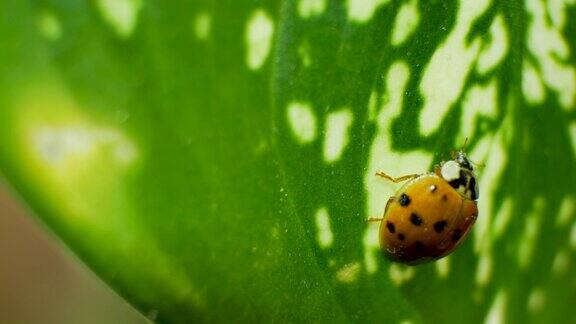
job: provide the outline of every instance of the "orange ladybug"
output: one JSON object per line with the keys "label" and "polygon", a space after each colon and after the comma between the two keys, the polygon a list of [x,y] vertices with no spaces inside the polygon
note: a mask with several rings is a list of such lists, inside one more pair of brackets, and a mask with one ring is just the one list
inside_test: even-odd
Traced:
{"label": "orange ladybug", "polygon": [[477,179],[471,163],[463,151],[459,151],[453,159],[436,166],[434,172],[423,174],[416,174],[393,178],[383,172],[377,172],[376,175],[396,183],[408,181],[393,197],[389,198],[382,218],[379,231],[380,245],[387,257],[394,261],[413,265],[438,259],[450,254],[466,237],[478,216],[477,201],[479,193]]}

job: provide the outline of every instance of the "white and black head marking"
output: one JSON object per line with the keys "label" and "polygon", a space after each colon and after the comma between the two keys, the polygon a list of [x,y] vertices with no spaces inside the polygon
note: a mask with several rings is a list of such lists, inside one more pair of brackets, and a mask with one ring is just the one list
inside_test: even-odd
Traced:
{"label": "white and black head marking", "polygon": [[479,195],[478,187],[475,174],[474,174],[472,165],[464,153],[460,151],[457,154],[456,159],[445,162],[441,165],[441,177],[445,180],[457,191],[462,195],[472,200],[477,200]]}

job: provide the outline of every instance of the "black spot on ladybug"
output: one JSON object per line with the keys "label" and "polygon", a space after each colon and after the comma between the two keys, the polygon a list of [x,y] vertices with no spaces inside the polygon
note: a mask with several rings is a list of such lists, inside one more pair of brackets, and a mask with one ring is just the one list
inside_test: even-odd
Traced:
{"label": "black spot on ladybug", "polygon": [[443,202],[447,202],[448,198],[446,194],[443,194],[441,198]]}
{"label": "black spot on ladybug", "polygon": [[420,241],[416,241],[415,244],[415,249],[419,251],[423,251],[425,248],[424,244]]}
{"label": "black spot on ladybug", "polygon": [[416,226],[420,226],[423,222],[422,218],[417,214],[415,213],[411,213],[410,218],[411,223],[415,225]]}
{"label": "black spot on ladybug", "polygon": [[405,235],[402,233],[398,233],[398,239],[402,241],[405,239]]}
{"label": "black spot on ladybug", "polygon": [[439,221],[434,224],[434,229],[437,233],[441,233],[445,228],[447,225],[447,221],[443,220],[441,221]]}
{"label": "black spot on ladybug", "polygon": [[404,193],[402,193],[398,201],[401,206],[405,207],[409,205],[411,201],[409,197],[409,196]]}
{"label": "black spot on ladybug", "polygon": [[391,233],[395,233],[395,226],[392,222],[388,221],[387,220],[386,226],[389,232]]}
{"label": "black spot on ladybug", "polygon": [[452,235],[452,241],[456,242],[457,241],[461,238],[462,234],[462,231],[459,229],[455,229]]}

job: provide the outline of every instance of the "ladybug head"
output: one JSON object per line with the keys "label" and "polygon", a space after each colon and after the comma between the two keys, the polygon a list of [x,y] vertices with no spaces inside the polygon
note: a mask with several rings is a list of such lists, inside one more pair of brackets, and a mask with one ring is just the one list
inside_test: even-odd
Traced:
{"label": "ladybug head", "polygon": [[472,164],[463,151],[459,151],[453,159],[441,164],[440,173],[443,179],[447,181],[452,187],[462,195],[470,199],[474,200],[478,199],[478,185],[475,173],[474,175]]}
{"label": "ladybug head", "polygon": [[459,151],[456,156],[455,161],[459,164],[461,168],[466,169],[470,171],[473,171],[473,167],[470,161],[467,157],[465,153],[463,151]]}

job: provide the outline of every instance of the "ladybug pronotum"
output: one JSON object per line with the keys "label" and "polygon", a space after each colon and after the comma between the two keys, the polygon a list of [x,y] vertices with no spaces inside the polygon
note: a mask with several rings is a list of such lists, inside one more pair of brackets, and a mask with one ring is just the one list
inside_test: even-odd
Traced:
{"label": "ladybug pronotum", "polygon": [[416,174],[393,178],[383,172],[378,172],[376,175],[396,183],[406,181],[405,185],[392,197],[388,201],[381,221],[379,234],[381,247],[387,257],[394,261],[413,265],[439,259],[449,254],[465,239],[477,217],[478,213],[476,200],[479,194],[476,177],[471,163],[463,151],[457,152],[455,158],[437,165],[434,172],[423,174]]}

